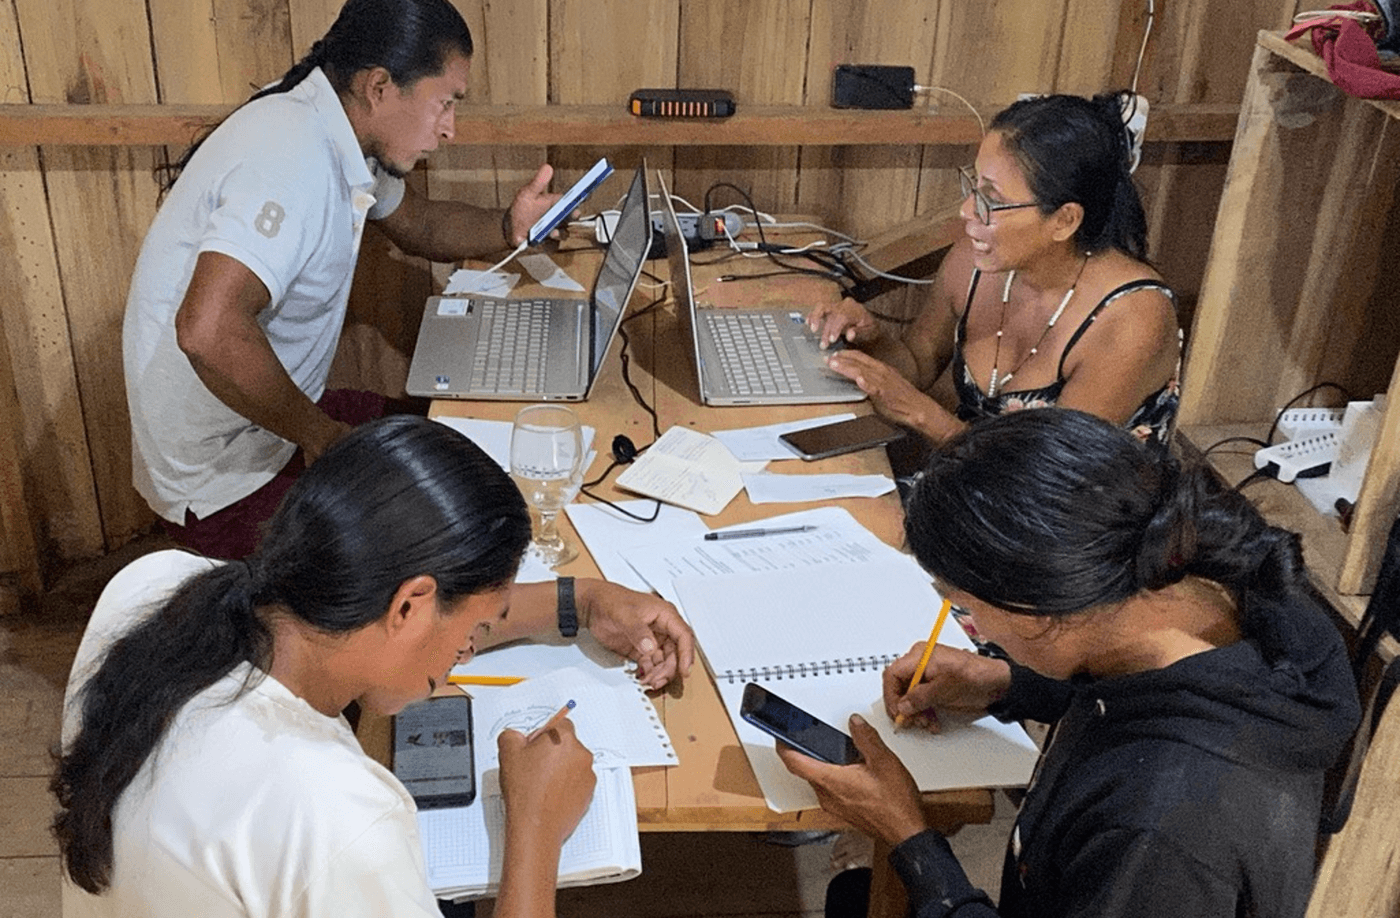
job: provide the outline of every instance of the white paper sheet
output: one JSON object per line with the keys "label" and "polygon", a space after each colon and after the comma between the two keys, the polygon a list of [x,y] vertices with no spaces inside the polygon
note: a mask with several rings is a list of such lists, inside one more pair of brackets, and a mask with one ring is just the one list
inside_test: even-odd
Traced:
{"label": "white paper sheet", "polygon": [[692,511],[666,504],[657,505],[651,500],[618,501],[618,506],[640,516],[648,516],[654,509],[659,510],[656,520],[646,523],[626,517],[613,508],[601,503],[572,503],[565,511],[606,581],[648,593],[653,588],[626,562],[622,552],[636,547],[697,538],[709,531],[700,517]]}
{"label": "white paper sheet", "polygon": [[585,288],[571,277],[548,255],[541,253],[521,254],[516,260],[538,283],[545,287],[572,292],[584,292]]}
{"label": "white paper sheet", "polygon": [[672,743],[643,687],[630,679],[605,678],[597,668],[566,667],[507,687],[467,686],[474,699],[473,712],[476,734],[484,739],[476,751],[479,763],[487,770],[500,767],[495,737],[504,729],[514,729],[527,734],[548,720],[568,699],[577,703],[569,715],[579,739],[594,755],[595,768],[678,765],[678,759]]}
{"label": "white paper sheet", "polygon": [[815,526],[812,531],[732,540],[706,541],[702,538],[684,538],[624,550],[620,554],[663,597],[674,603],[678,600],[672,581],[676,576],[691,575],[715,576],[860,563],[883,559],[898,559],[918,569],[914,560],[884,543],[841,507],[824,507],[746,523],[733,528],[774,528],[805,525]]}
{"label": "white paper sheet", "polygon": [[768,425],[712,431],[711,435],[723,442],[733,455],[741,461],[801,459],[796,452],[778,438],[781,434],[851,419],[856,415],[848,412],[839,414]]}
{"label": "white paper sheet", "polygon": [[[504,813],[498,769],[479,775],[477,800],[469,807],[418,811],[417,817],[430,887],[439,898],[458,900],[473,899],[491,895],[498,889],[503,867],[504,845]],[[630,768],[594,769],[597,780],[592,801],[578,827],[565,842],[561,852],[558,881],[559,888],[625,880],[639,875],[642,866],[637,828],[635,795]]]}
{"label": "white paper sheet", "polygon": [[[861,713],[900,757],[922,790],[1025,785],[1039,752],[1020,726],[1003,724],[990,717],[957,721],[947,718],[939,735],[920,730],[895,730],[881,702],[881,672],[887,664],[927,636],[940,602],[926,575],[899,561],[887,559],[845,566],[829,565],[746,574],[682,576],[675,585],[738,735],[770,808],[782,813],[818,805],[810,785],[788,772],[776,754],[774,740],[740,718],[743,684],[753,681],[845,732],[850,713]],[[970,640],[957,627],[944,627],[938,643],[971,650]]]}
{"label": "white paper sheet", "polygon": [[448,296],[468,294],[478,294],[486,296],[506,296],[513,288],[521,276],[517,273],[508,273],[461,268],[453,272],[449,277],[443,291],[443,295]]}
{"label": "white paper sheet", "polygon": [[756,504],[805,502],[855,497],[878,497],[895,489],[895,483],[890,477],[882,475],[857,475],[841,473],[817,474],[783,474],[768,472],[743,475],[744,486],[751,502]]}
{"label": "white paper sheet", "polygon": [[680,426],[672,426],[617,478],[617,486],[709,515],[719,513],[743,487],[740,464],[720,441],[702,433]]}
{"label": "white paper sheet", "polygon": [[[444,416],[436,418],[438,422],[450,427],[466,436],[509,472],[510,462],[510,441],[513,424],[509,421],[489,420],[473,418]],[[592,446],[596,430],[592,426],[582,425],[582,432],[585,457],[585,470],[592,463],[594,455]]]}
{"label": "white paper sheet", "polygon": [[[453,667],[451,675],[503,676],[529,679],[540,677],[557,670],[570,667],[597,670],[594,677],[609,681],[627,681],[631,678],[628,672],[633,664],[603,646],[585,628],[574,638],[566,638],[556,633],[519,640],[483,651],[468,661]],[[474,693],[477,687],[467,686]]]}

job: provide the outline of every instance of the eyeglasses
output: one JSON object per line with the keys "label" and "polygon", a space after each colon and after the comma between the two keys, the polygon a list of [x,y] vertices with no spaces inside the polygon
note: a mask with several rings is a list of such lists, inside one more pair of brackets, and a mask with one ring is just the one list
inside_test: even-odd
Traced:
{"label": "eyeglasses", "polygon": [[992,214],[997,211],[1026,208],[1038,206],[1038,202],[1016,203],[998,203],[990,201],[977,185],[974,173],[971,166],[963,166],[958,169],[962,195],[965,200],[970,194],[973,198],[975,212],[984,224],[990,225]]}

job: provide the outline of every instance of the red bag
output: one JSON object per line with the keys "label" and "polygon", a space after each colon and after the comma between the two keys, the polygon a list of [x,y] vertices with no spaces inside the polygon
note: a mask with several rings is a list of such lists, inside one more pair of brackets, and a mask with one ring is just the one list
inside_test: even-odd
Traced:
{"label": "red bag", "polygon": [[1373,99],[1400,100],[1400,74],[1389,72],[1382,68],[1376,41],[1387,32],[1384,20],[1374,3],[1362,0],[1358,2],[1333,5],[1330,10],[1373,14],[1377,18],[1366,24],[1351,17],[1322,15],[1297,23],[1285,36],[1285,40],[1293,40],[1309,32],[1314,50],[1326,63],[1330,79],[1340,89],[1352,96]]}

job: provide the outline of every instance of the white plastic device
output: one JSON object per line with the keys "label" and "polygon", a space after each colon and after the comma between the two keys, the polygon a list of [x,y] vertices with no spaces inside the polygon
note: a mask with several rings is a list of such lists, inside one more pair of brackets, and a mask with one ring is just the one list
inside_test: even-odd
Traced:
{"label": "white plastic device", "polygon": [[1342,407],[1306,407],[1288,409],[1280,413],[1276,426],[1279,433],[1287,440],[1293,440],[1330,430],[1340,431],[1346,409]]}
{"label": "white plastic device", "polygon": [[1277,468],[1276,479],[1285,483],[1292,483],[1299,475],[1305,475],[1333,462],[1337,456],[1340,440],[1337,431],[1325,431],[1315,435],[1274,445],[1254,452],[1254,464],[1256,469],[1263,469],[1273,463]]}

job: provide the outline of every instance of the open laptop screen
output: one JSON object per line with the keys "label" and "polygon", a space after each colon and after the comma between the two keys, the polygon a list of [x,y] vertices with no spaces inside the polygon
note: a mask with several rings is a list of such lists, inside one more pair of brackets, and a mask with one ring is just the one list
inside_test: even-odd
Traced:
{"label": "open laptop screen", "polygon": [[596,379],[618,323],[633,288],[640,275],[641,264],[649,251],[652,229],[649,213],[645,161],[638,168],[622,205],[618,221],[596,281],[592,298],[591,346],[590,353],[592,372],[591,379]]}

